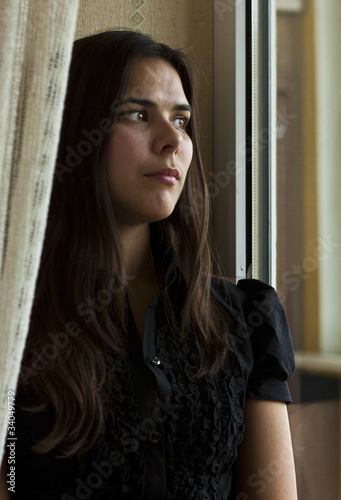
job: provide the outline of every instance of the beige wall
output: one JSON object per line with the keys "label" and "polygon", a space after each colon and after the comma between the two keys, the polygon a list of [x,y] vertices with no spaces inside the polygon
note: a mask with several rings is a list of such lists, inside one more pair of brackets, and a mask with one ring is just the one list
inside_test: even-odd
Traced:
{"label": "beige wall", "polygon": [[80,0],[80,6],[76,36],[78,38],[109,29],[122,28],[137,30],[150,35],[154,38],[175,48],[184,48],[189,51],[198,64],[200,73],[199,102],[202,152],[205,163],[208,169],[212,169],[212,141],[213,59],[213,16],[212,1],[206,0]]}
{"label": "beige wall", "polygon": [[341,149],[340,135],[341,117],[341,34],[340,30],[341,16],[341,5],[340,0],[330,0],[326,3],[322,0],[314,0],[316,32],[316,91],[317,133],[316,139],[317,155],[317,197],[319,242],[323,241],[328,248],[328,253],[324,252],[324,257],[320,259],[319,265],[320,271],[319,291],[320,307],[320,334],[321,350],[328,353],[341,353],[341,253],[341,226],[340,222],[341,204],[341,171],[340,167]]}

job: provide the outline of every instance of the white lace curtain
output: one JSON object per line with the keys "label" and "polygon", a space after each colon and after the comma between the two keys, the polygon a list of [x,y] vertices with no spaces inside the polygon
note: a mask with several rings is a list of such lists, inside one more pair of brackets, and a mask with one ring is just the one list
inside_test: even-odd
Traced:
{"label": "white lace curtain", "polygon": [[0,0],[0,224],[0,441],[0,464],[2,458],[8,423],[8,392],[15,391],[26,337],[44,235],[67,81],[68,71],[77,18],[79,0]]}

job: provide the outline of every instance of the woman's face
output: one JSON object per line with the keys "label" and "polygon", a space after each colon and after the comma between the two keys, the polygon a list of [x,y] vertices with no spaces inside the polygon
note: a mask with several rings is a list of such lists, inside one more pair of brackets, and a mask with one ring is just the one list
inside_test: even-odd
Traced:
{"label": "woman's face", "polygon": [[133,225],[154,222],[166,218],[172,213],[181,193],[192,158],[193,151],[192,142],[186,131],[187,125],[191,115],[191,111],[183,89],[181,79],[176,71],[169,63],[162,59],[145,58],[139,61],[134,67],[128,79],[118,111],[116,124],[109,141],[107,178],[111,200],[119,223]]}

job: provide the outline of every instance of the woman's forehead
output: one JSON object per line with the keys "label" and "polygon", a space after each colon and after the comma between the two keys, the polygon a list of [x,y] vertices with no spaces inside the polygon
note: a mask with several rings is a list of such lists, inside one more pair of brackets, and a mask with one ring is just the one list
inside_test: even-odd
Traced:
{"label": "woman's forehead", "polygon": [[163,100],[181,101],[187,102],[181,79],[178,73],[172,65],[164,59],[158,58],[144,58],[137,61],[134,65],[127,80],[123,94],[123,98],[132,97],[149,97],[153,96],[155,99],[159,98]]}

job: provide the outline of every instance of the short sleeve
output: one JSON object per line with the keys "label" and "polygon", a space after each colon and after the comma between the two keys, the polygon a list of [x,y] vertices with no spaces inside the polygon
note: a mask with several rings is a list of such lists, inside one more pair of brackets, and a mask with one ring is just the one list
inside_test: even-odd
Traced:
{"label": "short sleeve", "polygon": [[237,287],[245,293],[243,310],[248,329],[250,333],[251,365],[246,392],[247,396],[259,399],[282,401],[289,403],[292,401],[288,385],[288,381],[295,367],[293,346],[288,323],[283,307],[277,294],[273,288],[257,280],[239,280]]}

